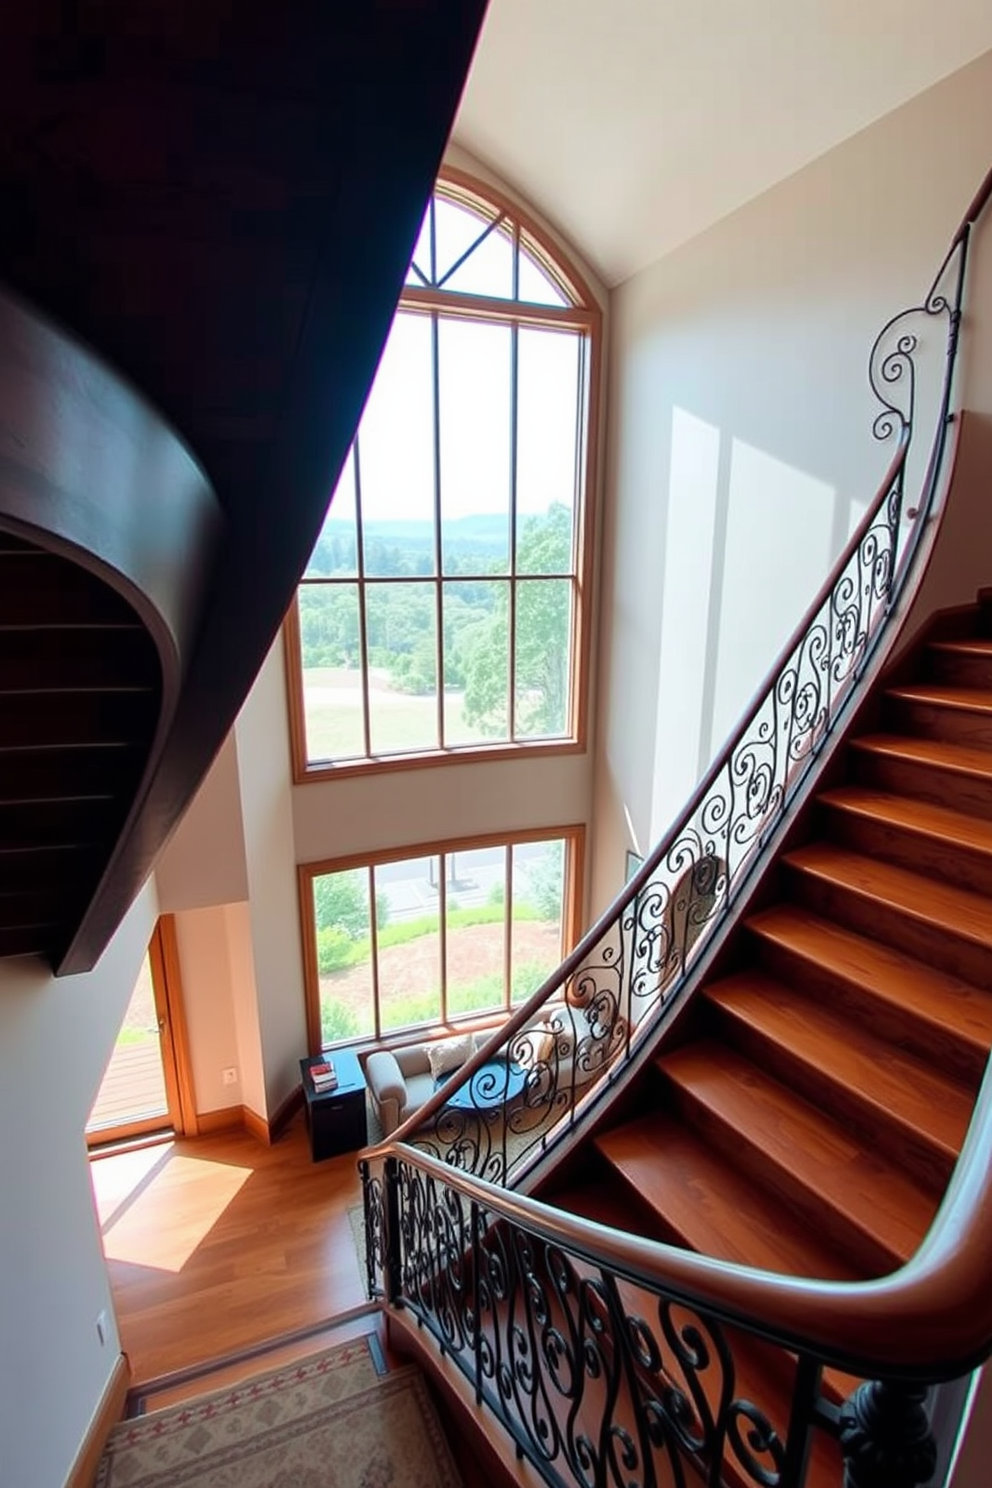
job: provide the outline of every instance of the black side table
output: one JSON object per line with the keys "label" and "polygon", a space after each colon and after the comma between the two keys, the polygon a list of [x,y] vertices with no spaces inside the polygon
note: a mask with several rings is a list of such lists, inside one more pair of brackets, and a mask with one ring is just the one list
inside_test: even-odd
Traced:
{"label": "black side table", "polygon": [[[367,1144],[366,1083],[357,1055],[350,1051],[337,1050],[328,1055],[311,1056],[300,1060],[306,1119],[313,1162],[359,1149]],[[316,1090],[309,1073],[311,1065],[321,1063],[326,1059],[333,1063],[338,1079],[337,1085],[329,1091]]]}

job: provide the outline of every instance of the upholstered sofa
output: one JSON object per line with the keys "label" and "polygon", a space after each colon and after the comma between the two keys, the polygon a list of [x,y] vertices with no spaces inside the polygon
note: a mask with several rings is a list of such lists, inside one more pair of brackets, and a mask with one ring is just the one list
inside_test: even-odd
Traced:
{"label": "upholstered sofa", "polygon": [[[395,1048],[373,1050],[361,1056],[372,1105],[385,1137],[390,1135],[492,1037],[493,1029],[477,1033],[417,1042]],[[527,1100],[540,1103],[555,1086],[587,1084],[610,1061],[622,1042],[622,1031],[617,1025],[610,1036],[588,1023],[584,1011],[559,1005],[550,1009],[514,1039],[510,1052],[514,1063],[528,1071]]]}

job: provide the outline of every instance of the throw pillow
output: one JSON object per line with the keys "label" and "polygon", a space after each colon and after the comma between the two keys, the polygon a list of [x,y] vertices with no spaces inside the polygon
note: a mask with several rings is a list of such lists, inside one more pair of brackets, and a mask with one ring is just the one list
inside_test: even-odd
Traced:
{"label": "throw pillow", "polygon": [[424,1046],[432,1077],[436,1084],[442,1074],[457,1069],[469,1059],[474,1051],[471,1035],[466,1035],[433,1042]]}
{"label": "throw pillow", "polygon": [[536,1064],[548,1062],[554,1050],[555,1044],[554,1030],[547,1022],[541,1022],[521,1032],[511,1043],[512,1056],[523,1069],[532,1069]]}

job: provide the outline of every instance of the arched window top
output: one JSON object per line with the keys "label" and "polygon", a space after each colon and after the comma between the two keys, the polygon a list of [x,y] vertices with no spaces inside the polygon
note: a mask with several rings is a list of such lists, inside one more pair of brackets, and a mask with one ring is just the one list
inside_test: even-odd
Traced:
{"label": "arched window top", "polygon": [[456,172],[444,172],[435,188],[361,420],[288,622],[295,779],[328,778],[339,770],[375,770],[437,759],[516,757],[523,751],[585,749],[591,534],[589,494],[601,316],[579,274],[542,229],[496,191]]}
{"label": "arched window top", "polygon": [[580,278],[534,224],[504,199],[486,194],[477,184],[452,173],[440,177],[424,218],[405,283],[408,289],[566,310],[590,308],[591,299]]}

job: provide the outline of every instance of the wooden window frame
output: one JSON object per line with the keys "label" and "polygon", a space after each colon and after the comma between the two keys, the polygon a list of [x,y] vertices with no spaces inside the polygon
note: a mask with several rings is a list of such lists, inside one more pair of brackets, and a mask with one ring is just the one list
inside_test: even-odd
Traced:
{"label": "wooden window frame", "polygon": [[420,1034],[430,1030],[481,1027],[506,1019],[513,1006],[510,996],[510,936],[505,928],[512,925],[512,879],[504,924],[504,1006],[449,1019],[446,1015],[446,893],[442,875],[438,899],[438,923],[442,1008],[442,1019],[381,1032],[376,965],[377,952],[374,902],[369,903],[376,1032],[326,1045],[322,1041],[313,880],[326,874],[378,867],[397,862],[490,847],[512,848],[529,843],[564,840],[565,858],[562,903],[562,959],[576,946],[580,935],[582,896],[585,866],[585,826],[580,823],[484,834],[463,838],[446,839],[302,864],[297,866],[298,890],[303,955],[308,1049],[314,1055],[326,1048],[349,1047],[387,1047],[407,1042],[412,1032]]}
{"label": "wooden window frame", "polygon": [[[584,278],[538,223],[507,196],[465,173],[446,167],[439,175],[434,192],[497,223],[506,219],[515,246],[524,248],[571,305],[548,306],[405,284],[396,311],[429,315],[436,330],[440,319],[464,318],[519,327],[574,330],[583,336],[577,469],[577,496],[573,518],[574,567],[568,575],[518,575],[515,570],[516,480],[511,480],[511,541],[509,573],[482,577],[509,582],[509,729],[513,732],[515,603],[518,584],[535,579],[568,578],[572,585],[570,652],[569,733],[561,737],[434,745],[408,752],[372,755],[368,692],[363,664],[363,728],[366,753],[358,758],[310,762],[307,751],[302,648],[298,601],[302,580],[283,624],[293,778],[296,784],[452,763],[585,753],[587,747],[589,678],[592,632],[591,610],[602,351],[602,315]],[[443,677],[443,596],[445,583],[472,581],[469,575],[445,576],[437,556],[434,575],[370,580],[364,573],[360,518],[358,514],[356,574],[339,580],[365,592],[367,584],[408,582],[435,586],[437,677]],[[437,687],[438,739],[444,740],[444,691]],[[436,546],[442,542],[436,483],[434,515]],[[360,605],[361,647],[367,657],[364,602]],[[517,338],[513,335],[510,378],[516,379]]]}

